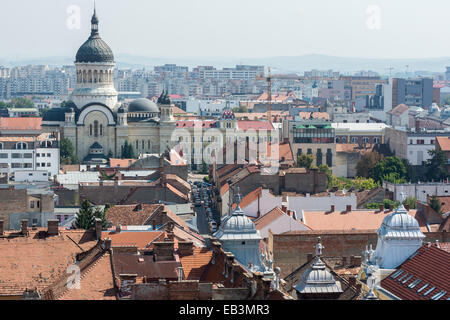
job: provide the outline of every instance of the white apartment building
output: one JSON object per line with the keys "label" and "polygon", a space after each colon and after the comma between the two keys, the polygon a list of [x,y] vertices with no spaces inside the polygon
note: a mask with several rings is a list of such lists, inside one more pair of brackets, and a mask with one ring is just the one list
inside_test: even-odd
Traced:
{"label": "white apartment building", "polygon": [[432,183],[430,182],[426,183],[408,184],[395,184],[387,182],[383,182],[383,187],[393,193],[395,201],[400,201],[402,198],[402,193],[404,193],[406,197],[411,197],[416,199],[422,202],[427,202],[427,196],[450,196],[450,184],[448,181],[443,183],[437,182]]}
{"label": "white apartment building", "polygon": [[16,137],[0,137],[0,173],[6,174],[7,173],[12,174],[18,171],[43,171],[47,172],[50,178],[58,174],[60,167],[60,158],[59,139],[52,134],[47,133],[34,137],[26,137],[22,136]]}

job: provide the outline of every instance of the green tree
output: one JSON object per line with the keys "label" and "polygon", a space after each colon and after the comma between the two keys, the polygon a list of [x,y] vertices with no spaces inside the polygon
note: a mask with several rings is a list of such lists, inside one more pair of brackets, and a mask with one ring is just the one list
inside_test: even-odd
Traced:
{"label": "green tree", "polygon": [[393,157],[388,157],[379,162],[373,169],[373,175],[375,182],[380,183],[384,181],[392,182],[393,183],[406,182],[407,171],[405,165],[401,159],[396,156],[391,156]]}
{"label": "green tree", "polygon": [[373,172],[374,168],[382,159],[381,155],[377,152],[376,151],[372,151],[372,152],[365,153],[361,159],[358,162],[356,166],[357,174],[357,176],[366,178],[373,177]]}
{"label": "green tree", "polygon": [[74,148],[71,142],[68,138],[63,138],[60,142],[60,162],[63,164],[78,164],[79,162],[74,152]]}
{"label": "green tree", "polygon": [[14,98],[16,99],[12,99],[10,103],[10,107],[21,108],[27,108],[34,107],[34,103],[32,101],[25,98]]}
{"label": "green tree", "polygon": [[203,160],[200,172],[202,174],[209,174],[209,167]]}
{"label": "green tree", "polygon": [[315,158],[313,155],[309,154],[303,154],[299,156],[298,155],[297,167],[301,168],[305,168],[308,170],[310,170],[315,159]]}
{"label": "green tree", "polygon": [[431,158],[426,162],[427,172],[427,176],[428,180],[433,180],[437,181],[449,178],[448,172],[446,168],[447,160],[445,153],[439,148],[435,149],[437,150],[432,150],[428,151]]}
{"label": "green tree", "polygon": [[417,199],[414,197],[407,197],[403,202],[402,204],[404,205],[408,205],[410,209],[415,209],[416,207],[416,203]]}
{"label": "green tree", "polygon": [[436,212],[440,214],[442,214],[442,207],[441,203],[439,199],[435,194],[429,201],[429,204],[432,209]]}
{"label": "green tree", "polygon": [[124,159],[135,159],[136,157],[133,147],[128,141],[125,141],[125,143],[123,147],[121,158]]}
{"label": "green tree", "polygon": [[106,218],[106,213],[108,209],[108,208],[106,205],[104,209],[98,208],[100,207],[95,208],[94,213],[93,211],[94,219],[94,227],[95,225],[95,219],[100,219],[102,222],[102,228],[106,228],[108,224],[108,222]]}
{"label": "green tree", "polygon": [[88,230],[95,226],[95,217],[93,209],[91,205],[88,200],[85,200],[82,204],[81,206],[75,222],[75,227],[78,229],[83,229]]}

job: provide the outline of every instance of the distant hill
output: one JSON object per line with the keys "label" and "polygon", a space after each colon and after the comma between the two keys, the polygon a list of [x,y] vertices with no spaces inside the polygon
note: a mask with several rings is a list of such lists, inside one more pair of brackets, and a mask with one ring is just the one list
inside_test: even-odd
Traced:
{"label": "distant hill", "polygon": [[[390,67],[394,68],[392,73],[405,72],[407,64],[410,72],[417,71],[440,72],[445,72],[445,67],[450,65],[450,57],[437,58],[405,59],[382,59],[339,57],[315,54],[299,56],[285,56],[262,58],[244,58],[240,59],[228,58],[172,58],[150,57],[126,54],[117,54],[116,59],[118,68],[144,68],[151,69],[157,65],[170,64],[185,65],[191,68],[200,65],[212,65],[218,68],[228,67],[232,67],[237,64],[243,64],[271,66],[275,73],[302,73],[307,70],[316,69],[323,70],[332,69],[343,73],[347,72],[351,73],[362,70],[371,70],[383,74],[388,74]],[[12,60],[0,59],[0,64],[11,66],[34,64],[63,65],[72,65],[75,57],[49,57],[24,60]]]}

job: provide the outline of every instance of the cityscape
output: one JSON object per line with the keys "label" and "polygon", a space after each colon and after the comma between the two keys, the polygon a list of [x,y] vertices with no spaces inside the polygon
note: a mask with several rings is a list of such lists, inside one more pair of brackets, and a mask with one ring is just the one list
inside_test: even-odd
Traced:
{"label": "cityscape", "polygon": [[[261,303],[240,313],[236,305],[227,302],[224,315],[275,315],[268,300],[283,300],[295,306],[298,300],[450,300],[450,88],[450,57],[443,51],[430,58],[397,57],[355,58],[305,52],[294,57],[281,50],[275,56],[212,58],[200,55],[194,58],[147,56],[144,43],[128,54],[115,52],[114,31],[126,28],[128,13],[114,20],[107,1],[67,3],[67,27],[85,21],[90,27],[77,27],[77,36],[60,39],[77,47],[76,51],[38,59],[45,54],[28,46],[28,58],[12,58],[16,51],[0,43],[0,271],[0,300],[134,300],[199,301],[196,308],[185,304],[175,311],[179,315],[214,316],[214,309],[201,301],[236,301]],[[164,51],[178,45],[180,53],[187,41],[169,36],[152,38],[143,26],[125,33]],[[368,32],[382,32],[383,6],[370,5],[363,10]],[[194,39],[195,46],[213,50],[216,39]],[[120,10],[133,7],[136,1],[128,1]],[[222,22],[217,22],[217,35],[222,34]],[[296,13],[308,15],[307,5]],[[239,14],[249,15],[246,3]],[[274,37],[264,45],[277,46]],[[236,46],[248,40],[237,39]]]}

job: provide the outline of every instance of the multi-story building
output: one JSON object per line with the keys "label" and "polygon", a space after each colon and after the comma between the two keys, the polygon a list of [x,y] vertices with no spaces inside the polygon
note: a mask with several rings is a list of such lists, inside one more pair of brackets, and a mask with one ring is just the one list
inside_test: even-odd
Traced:
{"label": "multi-story building", "polygon": [[59,138],[58,134],[45,133],[36,137],[30,136],[16,136],[0,137],[0,172],[4,174],[7,173],[13,173],[16,171],[43,171],[47,173],[49,178],[53,177],[59,173],[60,163],[60,159]]}
{"label": "multi-story building", "polygon": [[435,149],[437,137],[450,137],[450,131],[446,130],[421,130],[417,131],[412,129],[386,127],[385,141],[389,146],[391,150],[397,156],[403,159],[407,159],[412,165],[419,166],[423,165],[428,160],[431,158],[428,152]]}
{"label": "multi-story building", "polygon": [[424,108],[427,108],[431,106],[433,101],[433,79],[431,78],[407,79],[395,78],[392,81],[392,105],[396,106],[400,104],[404,104],[408,106],[416,106]]}
{"label": "multi-story building", "polygon": [[317,119],[315,120],[303,120],[296,116],[293,121],[287,121],[287,127],[289,139],[294,157],[297,162],[297,157],[303,154],[313,155],[315,158],[315,164],[318,166],[324,164],[328,165],[332,169],[334,165],[334,156],[336,153],[336,146],[335,142],[336,136],[335,130],[330,121]]}

